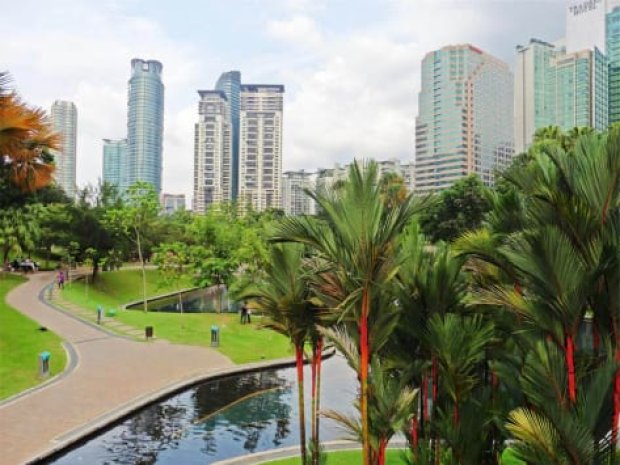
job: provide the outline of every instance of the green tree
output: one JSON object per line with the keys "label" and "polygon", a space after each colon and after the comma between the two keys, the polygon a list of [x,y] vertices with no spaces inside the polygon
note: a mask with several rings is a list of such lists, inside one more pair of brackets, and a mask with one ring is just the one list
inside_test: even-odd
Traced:
{"label": "green tree", "polygon": [[187,276],[191,262],[190,251],[186,244],[179,242],[161,244],[155,251],[154,260],[159,269],[163,285],[172,285],[177,289],[179,310],[183,313],[183,304],[180,284],[183,277]]}
{"label": "green tree", "polygon": [[142,271],[143,293],[143,306],[145,313],[148,309],[147,305],[145,259],[143,251],[143,243],[158,215],[160,207],[156,192],[151,184],[143,182],[137,182],[129,187],[126,195],[127,199],[126,204],[115,208],[108,209],[105,216],[105,223],[115,230],[131,240],[135,245],[138,255]]}
{"label": "green tree", "polygon": [[3,264],[7,265],[10,253],[14,253],[18,254],[31,251],[33,250],[40,235],[39,217],[41,209],[39,205],[31,205],[24,208],[11,208],[0,210],[0,249],[2,252]]}
{"label": "green tree", "polygon": [[486,188],[476,175],[471,175],[456,182],[449,188],[436,195],[437,201],[420,215],[419,221],[425,235],[435,242],[440,240],[447,241],[452,241],[468,231],[477,229],[481,226],[484,215],[490,210],[490,204],[485,194]]}

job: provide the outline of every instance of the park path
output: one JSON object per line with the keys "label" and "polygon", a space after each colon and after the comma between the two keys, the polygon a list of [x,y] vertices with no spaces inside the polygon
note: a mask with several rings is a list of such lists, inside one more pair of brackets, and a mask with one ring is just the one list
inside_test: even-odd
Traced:
{"label": "park path", "polygon": [[78,355],[77,366],[61,379],[0,406],[0,461],[3,465],[22,464],[64,445],[129,410],[135,405],[143,404],[157,394],[232,366],[232,362],[222,354],[208,348],[174,345],[162,341],[147,343],[134,341],[112,335],[52,308],[39,300],[40,291],[54,279],[54,273],[38,273],[9,293],[6,300],[10,305],[70,343]]}

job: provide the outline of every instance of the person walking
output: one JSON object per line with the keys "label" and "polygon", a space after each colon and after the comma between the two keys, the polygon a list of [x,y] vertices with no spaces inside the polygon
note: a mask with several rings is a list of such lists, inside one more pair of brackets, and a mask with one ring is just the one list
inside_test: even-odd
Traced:
{"label": "person walking", "polygon": [[244,301],[241,306],[240,311],[240,324],[243,325],[245,324],[247,316],[247,313],[248,309],[247,309],[245,301]]}
{"label": "person walking", "polygon": [[58,288],[60,289],[64,289],[65,275],[63,269],[59,270],[57,278],[58,284]]}

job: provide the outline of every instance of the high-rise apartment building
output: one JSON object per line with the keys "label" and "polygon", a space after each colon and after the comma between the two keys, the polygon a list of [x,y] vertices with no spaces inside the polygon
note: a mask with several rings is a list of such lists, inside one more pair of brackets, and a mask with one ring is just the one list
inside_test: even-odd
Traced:
{"label": "high-rise apartment building", "polygon": [[287,215],[311,215],[315,213],[315,201],[304,191],[307,189],[313,190],[315,186],[314,175],[313,173],[301,170],[299,171],[288,171],[283,174],[282,181],[282,208]]}
{"label": "high-rise apartment building", "polygon": [[58,100],[53,103],[51,110],[51,124],[53,131],[59,133],[61,138],[60,150],[55,153],[55,168],[54,177],[57,184],[64,190],[68,197],[73,199],[76,194],[76,158],[77,136],[77,111],[76,106],[73,102]]}
{"label": "high-rise apartment building", "polygon": [[239,169],[239,120],[240,98],[241,76],[240,71],[230,71],[222,74],[216,83],[215,89],[224,92],[228,102],[229,110],[229,116],[231,127],[232,140],[231,153],[231,199],[234,200],[238,197],[239,181],[238,177]]}
{"label": "high-rise apartment building", "polygon": [[229,111],[229,104],[226,94],[219,90],[202,90],[198,92],[200,99],[198,111],[199,119],[195,126],[194,155],[194,182],[193,211],[204,214],[210,205],[232,200],[232,128]]}
{"label": "high-rise apartment building", "polygon": [[281,207],[282,140],[283,99],[284,85],[270,85],[242,84],[240,90],[240,123],[239,146],[239,195],[238,200],[240,208],[244,210],[250,207],[257,211]]}
{"label": "high-rise apartment building", "polygon": [[565,47],[544,42],[533,38],[527,46],[517,46],[517,61],[515,81],[515,147],[518,154],[528,149],[536,129],[548,126],[558,126],[565,130],[569,130],[577,126],[588,126],[604,131],[608,125],[608,71],[607,58],[597,49],[566,53]]}
{"label": "high-rise apartment building", "polygon": [[103,139],[103,182],[115,186],[120,189],[124,189],[127,185],[126,175],[127,167],[127,139]]}
{"label": "high-rise apartment building", "polygon": [[501,170],[510,164],[514,152],[513,141],[513,75],[505,63],[473,46],[468,44],[443,47],[426,55],[422,63],[422,83],[419,95],[419,112],[416,122],[416,156],[415,183],[416,193],[424,194],[444,189],[462,177],[475,173],[487,184],[493,184],[496,170]]}
{"label": "high-rise apartment building", "polygon": [[136,59],[131,60],[132,73],[128,85],[127,155],[127,182],[129,186],[137,181],[147,182],[153,185],[158,194],[161,190],[164,101],[164,86],[161,79],[161,75],[163,67],[160,61]]}

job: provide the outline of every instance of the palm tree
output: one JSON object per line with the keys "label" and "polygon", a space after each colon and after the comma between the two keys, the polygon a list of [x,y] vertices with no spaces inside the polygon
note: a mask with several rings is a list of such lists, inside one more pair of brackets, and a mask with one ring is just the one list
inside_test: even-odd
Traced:
{"label": "palm tree", "polygon": [[10,78],[8,73],[0,73],[0,163],[6,176],[21,191],[30,193],[51,184],[54,167],[53,162],[53,151],[58,150],[60,141],[59,136],[51,131],[44,111],[40,109],[31,107],[22,102],[16,94],[9,89]]}
{"label": "palm tree", "polygon": [[243,299],[253,299],[259,310],[265,314],[266,320],[263,325],[288,337],[294,346],[297,373],[300,440],[300,451],[303,464],[307,464],[306,433],[304,390],[304,346],[309,336],[309,332],[315,323],[315,309],[310,300],[311,296],[308,285],[308,268],[304,266],[303,246],[292,244],[280,244],[272,247],[269,261],[266,267],[263,281],[248,287],[239,293],[239,297]]}
{"label": "palm tree", "polygon": [[360,407],[362,422],[363,464],[369,465],[370,451],[368,401],[368,384],[369,364],[373,348],[372,343],[369,339],[369,317],[378,310],[372,306],[373,296],[393,280],[399,265],[395,248],[398,236],[414,214],[425,202],[415,203],[410,195],[400,204],[392,208],[386,208],[377,177],[377,166],[373,161],[361,167],[355,162],[350,165],[348,181],[339,189],[331,192],[308,192],[316,202],[323,216],[318,222],[308,218],[287,218],[280,227],[276,240],[301,243],[306,245],[329,265],[323,274],[324,285],[321,292],[325,301],[334,303],[330,307],[342,314],[342,318],[353,318],[357,325],[359,337],[360,364],[359,368],[360,392]]}

